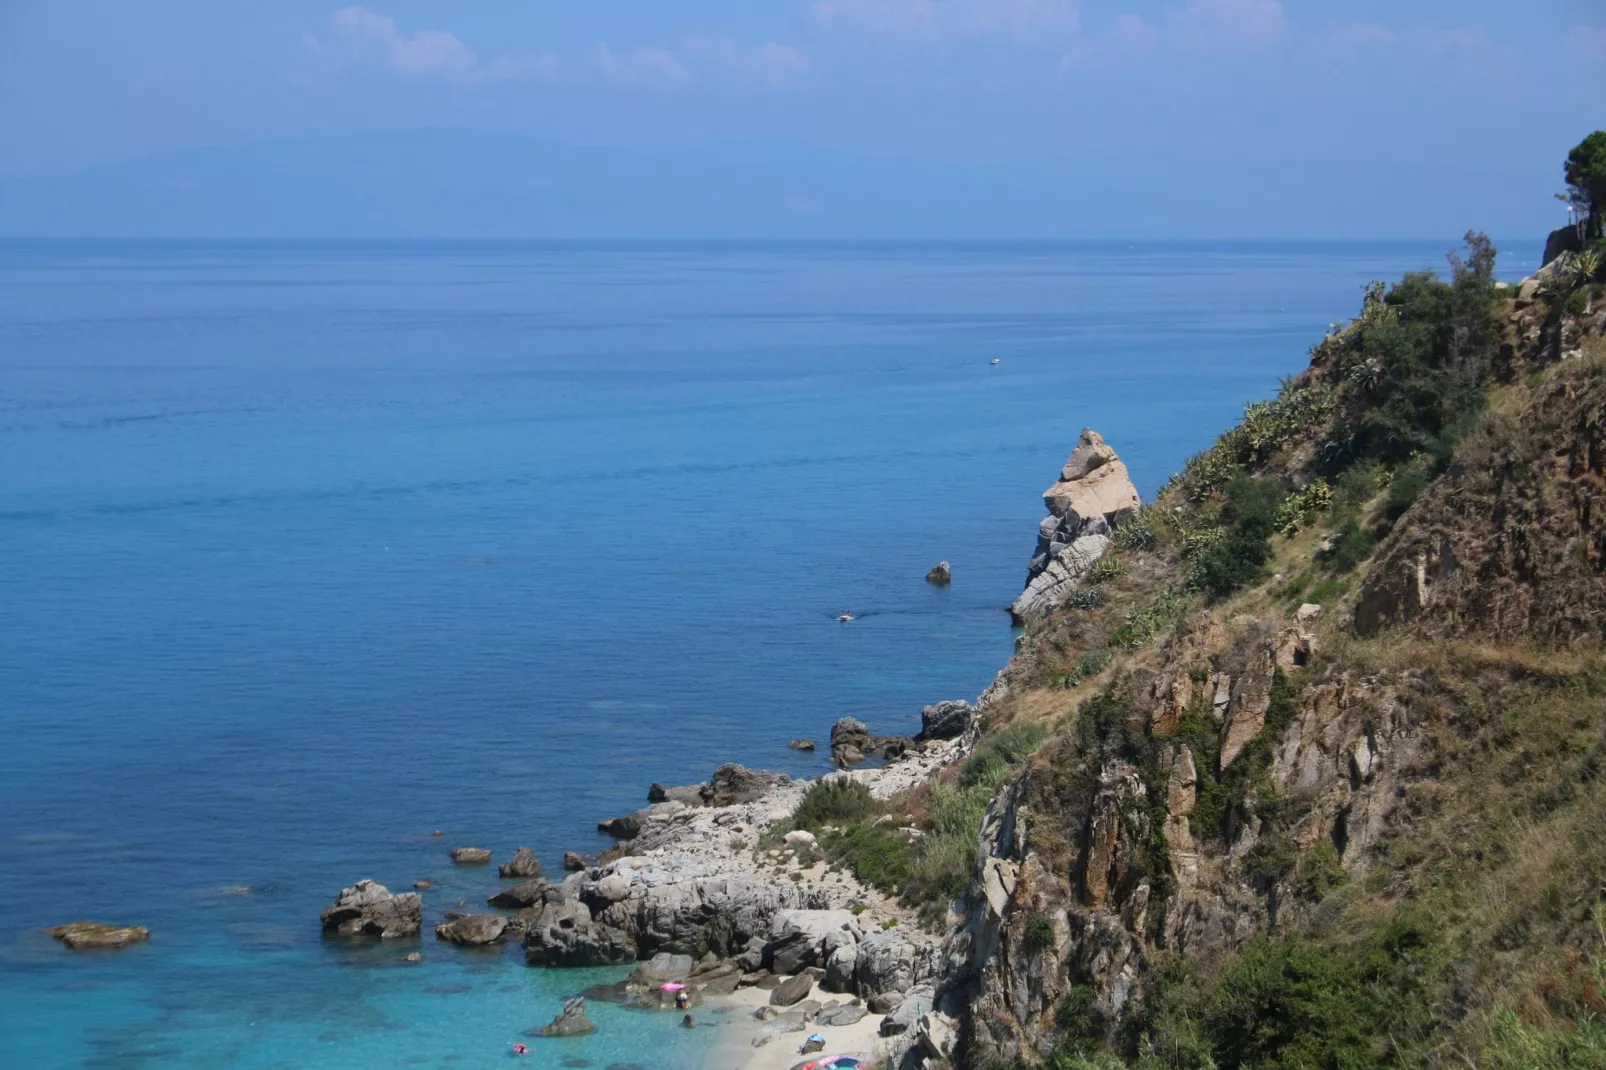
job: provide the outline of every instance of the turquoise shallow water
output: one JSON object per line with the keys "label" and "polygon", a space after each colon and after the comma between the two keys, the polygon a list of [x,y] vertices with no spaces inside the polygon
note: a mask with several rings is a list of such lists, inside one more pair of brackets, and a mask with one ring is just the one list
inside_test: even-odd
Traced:
{"label": "turquoise shallow water", "polygon": [[[1006,605],[1019,589],[1046,486],[1084,423],[1098,427],[1125,457],[1145,494],[1302,360],[1326,323],[1353,312],[1364,281],[1438,263],[1448,243],[1302,246],[619,246],[0,243],[0,860],[10,907],[0,933],[0,1065],[26,1068],[501,1066],[512,1043],[593,978],[524,968],[515,953],[466,953],[425,941],[357,950],[322,943],[315,917],[341,886],[367,875],[398,888],[428,876],[427,920],[488,894],[495,872],[453,870],[449,846],[533,846],[552,869],[565,849],[597,850],[596,819],[639,806],[649,781],[692,782],[726,759],[811,775],[824,764],[784,746],[851,713],[888,732],[913,729],[922,703],[981,692],[1011,649]],[[718,1032],[601,1007],[596,1037],[540,1044],[522,1066],[696,1065]],[[149,924],[152,943],[119,954],[69,956],[38,930],[77,917]],[[929,588],[920,577],[939,558],[953,562],[952,588]],[[1503,274],[1532,267],[1524,248]]]}

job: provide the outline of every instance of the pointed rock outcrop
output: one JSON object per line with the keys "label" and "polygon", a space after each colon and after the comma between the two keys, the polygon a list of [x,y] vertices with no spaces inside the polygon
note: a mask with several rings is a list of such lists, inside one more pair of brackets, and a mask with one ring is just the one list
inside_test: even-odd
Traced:
{"label": "pointed rock outcrop", "polygon": [[1030,563],[1026,588],[1010,609],[1017,624],[1060,606],[1077,582],[1108,549],[1115,526],[1142,506],[1126,467],[1112,448],[1094,430],[1085,428],[1053,487],[1044,492],[1044,501],[1050,515],[1040,523],[1037,551]]}

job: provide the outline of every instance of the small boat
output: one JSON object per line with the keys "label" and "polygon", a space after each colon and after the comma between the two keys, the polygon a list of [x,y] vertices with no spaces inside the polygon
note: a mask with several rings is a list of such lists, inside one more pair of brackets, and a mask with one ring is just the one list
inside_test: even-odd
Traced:
{"label": "small boat", "polygon": [[837,621],[845,623],[850,622],[854,619],[853,612],[846,610],[844,610],[837,615]]}
{"label": "small boat", "polygon": [[990,362],[992,366],[993,365],[999,365],[1000,361],[999,358],[992,358]]}

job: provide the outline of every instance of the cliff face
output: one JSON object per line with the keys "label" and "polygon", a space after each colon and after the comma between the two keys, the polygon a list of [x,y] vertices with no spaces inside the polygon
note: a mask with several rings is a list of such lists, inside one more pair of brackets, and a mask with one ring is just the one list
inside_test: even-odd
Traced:
{"label": "cliff face", "polygon": [[[989,723],[1044,722],[1049,738],[987,809],[973,886],[947,942],[941,990],[964,1021],[963,1061],[1147,1066],[1595,1065],[1545,1059],[1546,1044],[1590,1043],[1589,1016],[1606,1010],[1606,850],[1588,830],[1606,819],[1606,636],[1606,513],[1599,504],[1606,456],[1606,320],[1475,287],[1456,276],[1449,346],[1486,334],[1476,379],[1445,360],[1389,394],[1386,342],[1412,325],[1418,306],[1374,292],[1358,321],[1316,347],[1311,370],[1196,461],[1143,512],[1134,495],[1094,493],[1079,458],[1101,457],[1109,487],[1126,480],[1112,449],[1087,431],[1054,489],[1018,617],[1029,622],[1016,656],[983,701]],[[1395,399],[1473,383],[1482,424],[1435,463],[1451,422]],[[1423,446],[1412,454],[1371,429],[1405,411],[1420,423]],[[1414,477],[1427,485],[1411,504],[1404,489]],[[1510,1050],[1539,1052],[1528,1062],[1506,1062]]]}

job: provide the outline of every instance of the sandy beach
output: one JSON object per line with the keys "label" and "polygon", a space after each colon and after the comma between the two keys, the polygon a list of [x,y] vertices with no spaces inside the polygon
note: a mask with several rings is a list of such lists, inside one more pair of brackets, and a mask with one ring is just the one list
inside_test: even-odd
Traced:
{"label": "sandy beach", "polygon": [[[771,991],[754,987],[740,989],[731,996],[708,1000],[698,1012],[698,1021],[721,1022],[721,1036],[704,1064],[703,1070],[788,1070],[824,1055],[854,1055],[867,1066],[883,1066],[897,1038],[883,1038],[878,1034],[883,1015],[869,1014],[851,1026],[833,1027],[810,1024],[801,1031],[777,1033],[755,1015],[768,1003]],[[799,1054],[799,1049],[814,1032],[826,1037],[824,1052],[811,1055]],[[849,1002],[854,997],[827,993],[816,988],[809,998],[827,1002],[832,999]],[[767,1035],[772,1038],[755,1046],[755,1041]]]}

